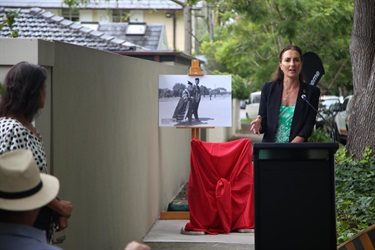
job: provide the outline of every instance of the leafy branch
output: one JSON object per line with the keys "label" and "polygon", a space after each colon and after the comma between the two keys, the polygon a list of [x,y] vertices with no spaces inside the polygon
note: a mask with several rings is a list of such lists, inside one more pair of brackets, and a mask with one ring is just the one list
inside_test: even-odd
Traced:
{"label": "leafy branch", "polygon": [[10,31],[9,37],[16,38],[18,37],[18,30],[13,30],[13,24],[15,23],[15,19],[18,17],[18,13],[16,11],[12,11],[12,12],[7,13],[5,19],[1,24],[0,22],[0,30],[1,30],[7,25],[9,28],[11,32]]}

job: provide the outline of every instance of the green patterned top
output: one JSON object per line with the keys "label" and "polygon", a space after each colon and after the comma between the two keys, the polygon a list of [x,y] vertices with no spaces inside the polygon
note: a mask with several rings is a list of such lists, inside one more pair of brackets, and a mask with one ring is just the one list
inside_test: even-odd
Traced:
{"label": "green patterned top", "polygon": [[275,141],[278,143],[287,143],[289,142],[290,130],[293,117],[295,108],[295,105],[287,106],[283,106],[285,105],[281,104],[279,112],[279,117],[278,126],[275,137]]}

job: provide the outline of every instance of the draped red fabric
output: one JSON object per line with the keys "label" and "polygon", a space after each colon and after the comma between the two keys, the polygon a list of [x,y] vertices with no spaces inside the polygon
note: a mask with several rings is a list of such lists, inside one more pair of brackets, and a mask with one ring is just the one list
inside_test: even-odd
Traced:
{"label": "draped red fabric", "polygon": [[203,231],[210,234],[228,233],[237,229],[254,229],[254,201],[253,178],[252,149],[251,139],[245,138],[227,142],[206,142],[196,139],[192,139],[191,144],[191,169],[188,184],[188,202],[190,213],[190,222],[185,225],[185,231]]}

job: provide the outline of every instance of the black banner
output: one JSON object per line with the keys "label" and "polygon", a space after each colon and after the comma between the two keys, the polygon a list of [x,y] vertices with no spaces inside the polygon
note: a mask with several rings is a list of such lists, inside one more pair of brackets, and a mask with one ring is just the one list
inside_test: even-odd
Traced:
{"label": "black banner", "polygon": [[313,52],[306,52],[303,56],[303,64],[302,71],[305,77],[305,80],[308,84],[316,86],[321,78],[325,73],[323,65],[321,60],[317,54]]}

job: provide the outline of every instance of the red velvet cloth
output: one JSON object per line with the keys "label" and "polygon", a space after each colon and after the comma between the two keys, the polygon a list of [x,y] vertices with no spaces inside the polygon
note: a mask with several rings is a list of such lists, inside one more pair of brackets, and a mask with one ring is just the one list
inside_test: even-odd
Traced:
{"label": "red velvet cloth", "polygon": [[254,229],[254,203],[252,149],[252,145],[251,140],[246,138],[227,142],[217,143],[204,142],[197,139],[192,139],[191,144],[191,169],[188,184],[188,202],[190,213],[190,222],[186,224],[185,231],[203,231],[210,234],[228,233],[237,229]]}

